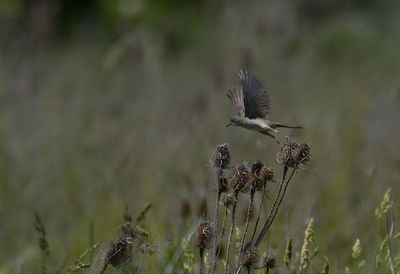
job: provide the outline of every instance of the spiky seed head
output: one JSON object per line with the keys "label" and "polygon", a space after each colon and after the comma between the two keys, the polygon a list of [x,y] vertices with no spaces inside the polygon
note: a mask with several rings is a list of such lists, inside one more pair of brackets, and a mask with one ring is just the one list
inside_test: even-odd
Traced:
{"label": "spiky seed head", "polygon": [[255,191],[256,190],[260,190],[263,188],[262,171],[264,168],[264,166],[261,161],[258,160],[258,161],[253,164],[251,168],[251,174],[249,178],[249,184],[251,188]]}
{"label": "spiky seed head", "polygon": [[229,207],[230,206],[234,203],[235,199],[234,195],[232,194],[224,194],[222,198],[222,201],[225,207]]}
{"label": "spiky seed head", "polygon": [[273,181],[274,177],[274,172],[272,168],[266,166],[262,169],[261,174],[261,176],[264,183],[271,182]]}
{"label": "spiky seed head", "polygon": [[185,198],[181,198],[180,203],[180,207],[179,212],[181,217],[185,219],[186,218],[190,216],[191,212],[191,207],[189,201]]}
{"label": "spiky seed head", "polygon": [[294,141],[287,141],[278,153],[277,157],[277,161],[278,163],[287,167],[291,167],[292,168],[297,167],[297,163],[294,158],[294,156],[298,148],[298,144]]}
{"label": "spiky seed head", "polygon": [[242,163],[237,166],[234,172],[234,174],[232,178],[231,179],[231,185],[234,191],[237,192],[245,189],[246,186],[248,182],[249,176],[249,171],[246,163]]}
{"label": "spiky seed head", "polygon": [[298,164],[303,164],[309,160],[311,154],[311,150],[308,144],[304,143],[302,143],[296,150],[294,154],[294,161]]}
{"label": "spiky seed head", "polygon": [[240,264],[244,267],[248,268],[257,267],[257,264],[259,260],[258,248],[251,242],[250,242],[248,243],[247,243],[240,258]]}
{"label": "spiky seed head", "polygon": [[227,143],[223,143],[225,144],[221,144],[217,145],[216,149],[212,158],[212,162],[214,167],[220,169],[226,169],[228,166],[230,162],[230,156],[229,147]]}
{"label": "spiky seed head", "polygon": [[276,265],[276,255],[273,253],[268,253],[263,259],[263,266],[264,268],[273,269]]}
{"label": "spiky seed head", "polygon": [[202,220],[199,225],[197,229],[195,241],[195,245],[200,248],[203,249],[210,247],[210,245],[212,238],[212,228],[210,222],[207,220]]}
{"label": "spiky seed head", "polygon": [[251,170],[252,174],[258,174],[256,175],[260,174],[260,172],[264,166],[264,164],[259,160],[258,160],[252,165]]}
{"label": "spiky seed head", "polygon": [[107,265],[111,264],[113,267],[118,268],[124,266],[129,263],[132,259],[132,248],[133,238],[129,236],[125,235],[123,235],[111,243],[105,259],[105,264]]}

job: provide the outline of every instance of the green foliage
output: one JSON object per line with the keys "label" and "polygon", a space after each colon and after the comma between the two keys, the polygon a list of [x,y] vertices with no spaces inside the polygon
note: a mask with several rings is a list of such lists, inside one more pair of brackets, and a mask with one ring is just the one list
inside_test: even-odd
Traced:
{"label": "green foliage", "polygon": [[386,216],[388,212],[390,207],[390,196],[391,188],[388,188],[379,207],[377,209],[376,207],[375,214],[376,217],[379,221],[385,214]]}

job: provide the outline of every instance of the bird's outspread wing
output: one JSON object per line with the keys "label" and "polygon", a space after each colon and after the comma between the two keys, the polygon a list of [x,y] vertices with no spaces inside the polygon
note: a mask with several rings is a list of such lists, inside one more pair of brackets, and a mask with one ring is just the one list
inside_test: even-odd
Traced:
{"label": "bird's outspread wing", "polygon": [[243,92],[242,88],[237,87],[230,90],[228,91],[227,96],[233,104],[234,104],[238,111],[238,115],[242,116],[243,118],[245,115],[245,107],[244,103]]}
{"label": "bird's outspread wing", "polygon": [[261,118],[266,118],[270,111],[270,100],[268,95],[265,89],[262,84],[251,72],[240,70],[239,75],[242,82],[243,98],[244,98],[245,116],[250,119]]}

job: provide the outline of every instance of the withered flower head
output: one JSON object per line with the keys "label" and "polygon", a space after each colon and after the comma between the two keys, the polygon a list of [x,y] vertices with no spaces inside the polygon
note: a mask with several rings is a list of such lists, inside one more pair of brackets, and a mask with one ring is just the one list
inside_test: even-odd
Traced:
{"label": "withered flower head", "polygon": [[244,267],[249,268],[253,267],[257,267],[257,264],[259,260],[258,249],[252,242],[248,242],[250,243],[247,243],[240,258],[240,264]]}
{"label": "withered flower head", "polygon": [[230,206],[234,203],[235,199],[234,195],[232,194],[224,194],[222,198],[222,201],[225,207],[229,207]]}
{"label": "withered flower head", "polygon": [[114,267],[116,268],[124,266],[129,263],[132,259],[132,246],[133,238],[129,236],[125,235],[123,235],[111,243],[105,259],[105,265],[109,265],[110,264]]}
{"label": "withered flower head", "polygon": [[236,167],[233,177],[231,179],[231,185],[232,187],[235,192],[238,191],[244,190],[248,182],[249,176],[249,171],[246,163],[242,163]]}
{"label": "withered flower head", "polygon": [[252,187],[254,191],[258,190],[257,191],[262,189],[264,184],[262,176],[262,172],[264,168],[264,166],[261,161],[258,160],[258,161],[253,164],[251,168],[251,174],[249,179],[249,183],[250,187]]}
{"label": "withered flower head", "polygon": [[264,268],[273,269],[276,265],[276,255],[272,253],[268,253],[263,259],[263,266]]}
{"label": "withered flower head", "polygon": [[272,168],[268,167],[265,166],[262,170],[261,172],[261,176],[264,183],[271,182],[273,181],[274,175],[274,170],[273,172]]}
{"label": "withered flower head", "polygon": [[214,167],[220,169],[226,169],[228,166],[230,162],[230,156],[229,147],[227,143],[225,143],[223,144],[217,145],[216,149],[212,158],[212,162]]}
{"label": "withered flower head", "polygon": [[209,247],[212,239],[212,228],[210,223],[208,220],[205,220],[201,221],[197,229],[195,241],[195,245],[200,248],[204,249]]}
{"label": "withered flower head", "polygon": [[299,164],[304,163],[308,161],[310,157],[311,153],[311,150],[308,144],[304,143],[302,143],[297,149],[294,154],[294,159],[298,165]]}
{"label": "withered flower head", "polygon": [[297,167],[297,163],[294,158],[294,156],[298,148],[298,144],[294,141],[287,141],[281,149],[277,156],[277,161],[278,163],[287,167],[291,167],[292,168]]}

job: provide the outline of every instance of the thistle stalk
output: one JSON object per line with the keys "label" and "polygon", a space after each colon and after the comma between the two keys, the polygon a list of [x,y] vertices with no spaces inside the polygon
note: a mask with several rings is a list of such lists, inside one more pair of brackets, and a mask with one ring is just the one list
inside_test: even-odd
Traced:
{"label": "thistle stalk", "polygon": [[230,231],[228,241],[226,258],[226,262],[224,274],[228,273],[229,261],[230,247],[232,240],[233,231],[235,222],[235,214],[237,203],[239,191],[235,191],[234,195],[235,199],[233,205],[232,210]]}

